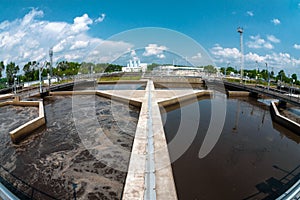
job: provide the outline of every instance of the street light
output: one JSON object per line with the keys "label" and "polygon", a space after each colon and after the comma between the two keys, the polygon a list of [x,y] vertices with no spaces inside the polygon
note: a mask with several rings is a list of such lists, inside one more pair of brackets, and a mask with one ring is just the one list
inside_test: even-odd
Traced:
{"label": "street light", "polygon": [[268,64],[266,62],[265,65],[266,63],[266,67],[268,75],[268,91],[270,87],[270,74],[268,70]]}
{"label": "street light", "polygon": [[238,27],[237,31],[240,35],[240,49],[241,53],[240,53],[241,69],[241,80],[243,84],[243,69],[244,59],[243,55],[244,57],[243,46],[243,34],[242,36],[243,32],[243,28],[239,27]]}

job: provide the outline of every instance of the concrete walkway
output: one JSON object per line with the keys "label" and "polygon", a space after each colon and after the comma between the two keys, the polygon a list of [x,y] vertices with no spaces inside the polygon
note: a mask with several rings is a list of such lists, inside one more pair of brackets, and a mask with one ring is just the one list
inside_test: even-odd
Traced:
{"label": "concrete walkway", "polygon": [[154,85],[152,81],[149,80],[145,91],[134,91],[130,94],[129,91],[105,91],[108,93],[125,98],[131,96],[130,98],[142,102],[139,120],[138,122],[130,160],[128,172],[123,194],[123,200],[142,199],[169,199],[176,200],[177,198],[176,189],[173,177],[172,169],[170,161],[169,154],[161,117],[159,106],[160,102],[164,102],[164,106],[174,104],[182,100],[195,99],[199,96],[204,95],[208,95],[211,93],[207,91],[181,90],[155,90]]}

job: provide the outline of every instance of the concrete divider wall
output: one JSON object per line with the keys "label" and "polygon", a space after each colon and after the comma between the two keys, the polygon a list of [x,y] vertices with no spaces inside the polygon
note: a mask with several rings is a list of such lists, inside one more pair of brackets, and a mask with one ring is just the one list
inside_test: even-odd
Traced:
{"label": "concrete divider wall", "polygon": [[50,95],[53,96],[70,95],[96,95],[119,102],[132,105],[137,107],[141,107],[142,102],[137,101],[127,98],[122,97],[114,94],[115,95],[109,94],[111,93],[106,93],[102,91],[87,90],[85,91],[68,91],[54,92],[50,92]]}
{"label": "concrete divider wall", "polygon": [[177,98],[173,98],[171,99],[159,102],[159,106],[167,107],[175,104],[182,103],[195,99],[195,97],[198,98],[206,96],[210,96],[209,97],[212,95],[212,91],[206,90],[202,90],[204,91],[200,91],[192,94],[182,96]]}
{"label": "concrete divider wall", "polygon": [[39,117],[36,118],[24,124],[13,130],[9,132],[12,142],[15,143],[16,143],[20,141],[24,138],[31,134],[32,132],[33,131],[42,126],[46,123],[44,115],[44,111],[43,102],[39,101],[21,101],[16,100],[12,101],[9,101],[0,103],[0,107],[11,105],[15,106],[19,106],[30,107],[30,106],[39,107]]}
{"label": "concrete divider wall", "polygon": [[284,116],[280,115],[280,114],[275,103],[276,102],[271,102],[270,106],[270,110],[271,114],[273,120],[283,126],[297,134],[300,135],[300,124]]}
{"label": "concrete divider wall", "polygon": [[96,83],[101,84],[145,84],[146,86],[147,82],[148,81],[134,80],[120,80],[118,81],[100,81]]}
{"label": "concrete divider wall", "polygon": [[227,91],[227,95],[230,97],[245,97],[250,95],[250,92],[244,91]]}

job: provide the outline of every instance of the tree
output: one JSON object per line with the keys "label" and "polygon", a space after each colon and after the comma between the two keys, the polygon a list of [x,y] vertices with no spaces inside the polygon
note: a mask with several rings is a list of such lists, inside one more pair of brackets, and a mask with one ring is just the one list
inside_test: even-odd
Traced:
{"label": "tree", "polygon": [[4,69],[5,68],[4,63],[2,60],[0,63],[0,79],[2,76],[2,72]]}
{"label": "tree", "polygon": [[31,61],[29,62],[23,66],[23,70],[25,75],[25,79],[23,80],[28,81],[32,81],[37,80],[34,76],[36,69],[33,68],[36,66],[37,62],[35,61],[31,62]]}
{"label": "tree", "polygon": [[289,82],[289,79],[286,75],[284,71],[285,70],[280,70],[278,73],[277,78],[276,76],[277,80],[278,80],[286,82]]}
{"label": "tree", "polygon": [[204,66],[204,71],[209,73],[212,74],[216,73],[217,71],[217,70],[214,66],[210,65],[206,65],[208,66]]}
{"label": "tree", "polygon": [[294,75],[293,73],[291,77],[293,78],[291,79],[294,79],[296,83],[297,81],[297,76],[294,72]]}
{"label": "tree", "polygon": [[19,66],[12,62],[10,62],[6,67],[6,73],[7,79],[9,84],[12,84],[14,81],[14,75],[16,75],[17,74],[19,70]]}

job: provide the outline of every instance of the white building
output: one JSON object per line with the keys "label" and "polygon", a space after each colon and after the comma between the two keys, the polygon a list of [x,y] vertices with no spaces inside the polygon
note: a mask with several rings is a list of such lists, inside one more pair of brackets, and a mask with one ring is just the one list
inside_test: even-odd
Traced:
{"label": "white building", "polygon": [[140,60],[129,60],[127,64],[127,67],[122,67],[122,71],[125,72],[146,72],[147,68],[147,63],[141,63]]}

